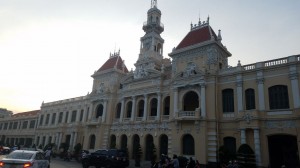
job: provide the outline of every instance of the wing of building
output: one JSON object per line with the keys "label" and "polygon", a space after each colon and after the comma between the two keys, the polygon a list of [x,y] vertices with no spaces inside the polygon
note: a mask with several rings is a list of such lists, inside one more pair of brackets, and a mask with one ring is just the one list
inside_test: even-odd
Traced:
{"label": "wing of building", "polygon": [[[142,160],[150,160],[153,156],[153,145],[156,149],[156,155],[166,154],[170,156],[174,154],[196,158],[202,165],[215,165],[219,162],[228,161],[224,155],[230,156],[243,149],[243,144],[247,144],[252,149],[254,158],[254,164],[265,167],[286,164],[299,165],[299,121],[299,87],[300,55],[294,55],[246,65],[228,66],[228,60],[231,54],[222,43],[221,31],[216,31],[210,26],[209,19],[190,25],[190,30],[178,45],[168,54],[169,58],[165,58],[163,53],[164,41],[160,34],[164,31],[164,26],[161,21],[161,12],[157,7],[157,1],[152,1],[151,6],[147,13],[147,20],[143,25],[144,35],[140,40],[140,52],[133,71],[128,71],[124,61],[125,56],[121,57],[120,51],[110,54],[108,60],[92,75],[93,81],[92,91],[84,96],[52,102],[43,103],[37,117],[38,122],[32,144],[45,146],[50,143],[58,145],[65,144],[72,150],[77,143],[83,144],[83,149],[94,150],[100,148],[123,148],[128,150],[130,158],[133,159],[138,146],[142,149]],[[8,120],[1,120],[2,141],[16,143],[9,134],[10,126],[13,118]],[[288,159],[280,156],[289,155]]]}

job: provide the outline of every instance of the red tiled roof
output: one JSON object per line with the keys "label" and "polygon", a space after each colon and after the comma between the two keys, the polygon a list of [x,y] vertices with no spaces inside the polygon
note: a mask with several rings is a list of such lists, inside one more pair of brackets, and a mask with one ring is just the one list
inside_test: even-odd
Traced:
{"label": "red tiled roof", "polygon": [[32,111],[17,113],[12,115],[12,117],[16,117],[29,116],[37,115],[40,111],[41,110],[34,110],[36,111]]}
{"label": "red tiled roof", "polygon": [[[211,38],[213,35],[214,39],[212,40],[216,40],[217,38],[216,34],[215,33],[209,25],[203,27],[190,31],[185,37],[179,44],[176,48],[177,49],[185,48],[186,47],[201,43],[207,41],[211,40]],[[212,35],[211,34],[210,32],[212,32]]]}
{"label": "red tiled roof", "polygon": [[[114,57],[110,57],[101,67],[98,71],[98,72],[110,69],[112,69],[116,66],[117,69],[122,70],[123,70],[122,64],[123,66],[123,61],[121,57],[119,56],[112,56]],[[128,71],[127,67],[124,64],[124,72],[127,73]]]}

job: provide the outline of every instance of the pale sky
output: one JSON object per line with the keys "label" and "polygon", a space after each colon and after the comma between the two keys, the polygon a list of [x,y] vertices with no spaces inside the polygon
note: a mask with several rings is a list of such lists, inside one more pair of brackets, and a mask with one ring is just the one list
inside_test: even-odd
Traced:
{"label": "pale sky", "polygon": [[[139,53],[140,39],[144,34],[142,27],[147,18],[147,11],[150,7],[150,0],[132,0],[128,1],[122,0],[0,0],[0,108],[5,108],[15,113],[39,109],[42,102],[49,102],[86,95],[92,88],[92,74],[103,65],[109,57],[109,53],[119,49],[128,69],[133,69]],[[231,66],[236,66],[239,59],[243,65],[300,54],[300,0],[228,0],[224,1],[218,0],[158,0],[158,7],[162,13],[162,20],[165,30],[161,35],[165,39],[164,50],[164,57],[168,58],[168,54],[184,37],[189,32],[191,22],[198,23],[199,16],[203,22],[210,15],[210,24],[216,33],[221,29],[222,33],[223,43],[232,54],[228,61]]]}

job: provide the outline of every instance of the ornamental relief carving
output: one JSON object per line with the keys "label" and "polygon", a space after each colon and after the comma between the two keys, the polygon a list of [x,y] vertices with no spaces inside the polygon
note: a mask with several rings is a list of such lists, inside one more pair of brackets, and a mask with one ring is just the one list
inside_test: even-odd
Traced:
{"label": "ornamental relief carving", "polygon": [[295,121],[291,121],[288,120],[284,121],[266,121],[265,123],[265,127],[269,129],[276,129],[289,128],[293,128],[297,127],[297,125]]}
{"label": "ornamental relief carving", "polygon": [[158,124],[154,123],[150,123],[144,124],[143,123],[139,124],[116,124],[111,126],[110,130],[114,132],[140,132],[155,131],[153,130],[160,131],[170,131],[171,129],[169,127],[167,122],[165,122]]}

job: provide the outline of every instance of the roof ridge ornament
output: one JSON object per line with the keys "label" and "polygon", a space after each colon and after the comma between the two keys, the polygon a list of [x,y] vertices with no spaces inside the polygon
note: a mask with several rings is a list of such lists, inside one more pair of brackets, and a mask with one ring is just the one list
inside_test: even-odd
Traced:
{"label": "roof ridge ornament", "polygon": [[113,54],[110,52],[110,58],[116,57],[120,56],[120,49],[116,52],[115,50]]}
{"label": "roof ridge ornament", "polygon": [[201,24],[201,19],[199,18],[198,24],[194,24],[194,26],[192,22],[191,24],[191,31],[194,30],[204,27],[209,25],[209,21],[210,17],[208,16],[206,23],[204,20]]}

